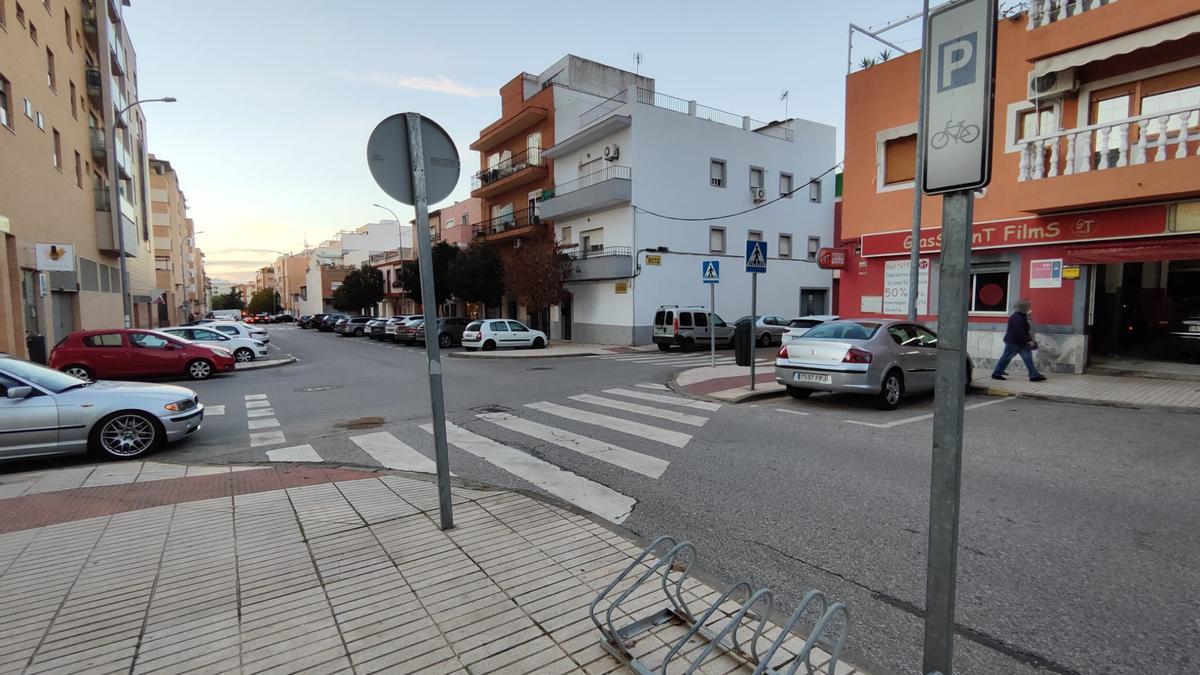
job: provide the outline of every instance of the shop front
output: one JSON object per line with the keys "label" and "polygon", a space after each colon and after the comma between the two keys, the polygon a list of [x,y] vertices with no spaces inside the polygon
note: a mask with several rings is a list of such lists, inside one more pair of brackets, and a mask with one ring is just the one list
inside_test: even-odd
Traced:
{"label": "shop front", "polygon": [[[1150,205],[981,222],[974,224],[969,296],[969,351],[977,368],[992,366],[1000,354],[1007,316],[1018,299],[1028,298],[1033,304],[1032,321],[1040,348],[1037,353],[1039,367],[1051,372],[1082,372],[1092,360],[1114,354],[1173,360],[1195,359],[1200,343],[1200,211],[1194,202]],[[849,249],[846,268],[841,275],[841,314],[882,317],[904,316],[907,312],[911,231],[866,234]],[[920,231],[918,313],[920,321],[936,327],[938,285],[937,264],[942,230],[933,227]]]}

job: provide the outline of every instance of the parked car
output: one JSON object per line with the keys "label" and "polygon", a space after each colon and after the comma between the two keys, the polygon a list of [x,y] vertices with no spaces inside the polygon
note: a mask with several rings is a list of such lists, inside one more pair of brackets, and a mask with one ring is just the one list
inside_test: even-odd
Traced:
{"label": "parked car", "polygon": [[199,319],[195,319],[182,324],[180,325],[187,326],[192,326],[203,325],[213,323],[217,321],[217,319],[205,318],[201,318]]}
{"label": "parked car", "polygon": [[[795,398],[806,398],[814,391],[824,391],[865,394],[874,397],[878,408],[889,410],[896,409],[904,395],[932,390],[934,386],[938,337],[926,326],[902,320],[833,320],[811,328],[803,336],[782,346],[776,358],[775,378]],[[968,357],[965,386],[969,385],[972,375],[972,365]]]}
{"label": "parked car", "polygon": [[163,327],[160,331],[184,340],[222,347],[231,351],[238,362],[248,362],[260,357],[266,357],[268,353],[266,343],[241,335],[228,335],[214,328],[202,326]]}
{"label": "parked car", "polygon": [[396,317],[376,317],[366,323],[365,328],[366,335],[373,340],[378,340],[383,339],[384,334],[383,330],[387,321]]}
{"label": "parked car", "polygon": [[461,344],[468,352],[477,350],[490,351],[499,348],[512,348],[519,347],[539,349],[543,348],[549,343],[545,333],[528,327],[520,322],[511,320],[489,319],[485,320],[473,321],[466,326],[462,335]]}
{"label": "parked car", "polygon": [[732,347],[735,331],[717,315],[713,315],[713,325],[710,331],[708,318],[710,314],[706,308],[697,306],[683,307],[675,305],[663,305],[656,310],[652,332],[652,339],[661,351],[668,351],[672,345],[677,345],[684,351],[690,351],[698,345],[708,345],[712,339],[719,345]]}
{"label": "parked car", "polygon": [[180,386],[132,382],[88,381],[27,361],[0,355],[0,459],[88,451],[112,459],[131,459],[139,457],[169,442],[175,442],[200,430],[205,409],[194,391]]}
{"label": "parked car", "polygon": [[411,322],[423,320],[423,315],[410,315],[392,318],[387,321],[384,326],[384,334],[383,338],[394,342],[398,342],[398,336],[402,328]]}
{"label": "parked car", "polygon": [[240,322],[215,322],[205,326],[213,329],[232,337],[237,336],[259,341],[265,343],[270,343],[269,333],[264,329]]}
{"label": "parked car", "polygon": [[[768,347],[777,342],[782,342],[782,338],[788,329],[788,321],[777,315],[759,315],[754,325],[752,334],[757,345],[763,347]],[[734,326],[740,326],[744,324],[750,324],[751,316],[743,316],[736,321]]]}
{"label": "parked car", "polygon": [[[459,317],[439,317],[437,323],[438,345],[442,348],[448,348],[461,343],[464,331],[469,322],[467,319]],[[415,341],[420,344],[425,344],[425,325],[422,320],[416,330]]]}
{"label": "parked car", "polygon": [[335,327],[335,332],[344,337],[347,336],[360,337],[364,335],[366,323],[372,319],[372,317],[366,316],[352,316],[338,322]]}
{"label": "parked car", "polygon": [[788,329],[783,336],[782,343],[786,344],[795,339],[802,336],[811,328],[818,325],[832,321],[838,320],[838,315],[808,315],[810,316],[799,317],[791,319],[788,323]]}
{"label": "parked car", "polygon": [[284,312],[286,313],[282,313],[274,315],[271,320],[272,323],[290,323],[294,322],[294,318],[291,314]]}
{"label": "parked car", "polygon": [[347,315],[338,313],[329,313],[323,315],[317,324],[317,327],[320,332],[332,332],[337,321],[347,317]]}
{"label": "parked car", "polygon": [[198,380],[206,379],[214,373],[234,371],[236,361],[231,351],[221,347],[185,341],[161,332],[135,329],[113,329],[74,332],[68,335],[54,347],[50,357],[49,366],[82,380],[121,378],[137,379],[142,377],[183,375]]}
{"label": "parked car", "polygon": [[300,316],[296,318],[296,326],[302,329],[306,329],[311,327],[311,323],[315,317],[320,315],[310,315],[306,314]]}
{"label": "parked car", "polygon": [[399,326],[394,338],[395,342],[403,344],[415,344],[417,341],[417,330],[424,325],[424,318],[418,318],[407,322]]}
{"label": "parked car", "polygon": [[227,321],[241,321],[243,317],[241,310],[231,309],[226,310],[214,310],[207,313],[205,318]]}

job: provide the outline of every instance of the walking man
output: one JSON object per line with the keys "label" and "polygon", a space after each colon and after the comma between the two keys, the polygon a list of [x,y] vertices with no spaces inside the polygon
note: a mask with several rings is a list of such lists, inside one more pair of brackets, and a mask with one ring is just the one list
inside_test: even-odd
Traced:
{"label": "walking man", "polygon": [[1047,380],[1035,367],[1032,351],[1038,347],[1032,336],[1029,319],[1031,311],[1031,302],[1027,299],[1023,299],[1017,302],[1015,310],[1009,318],[1004,339],[1004,350],[991,376],[994,380],[1005,380],[1004,373],[1012,359],[1019,354],[1026,367],[1032,382],[1039,382]]}

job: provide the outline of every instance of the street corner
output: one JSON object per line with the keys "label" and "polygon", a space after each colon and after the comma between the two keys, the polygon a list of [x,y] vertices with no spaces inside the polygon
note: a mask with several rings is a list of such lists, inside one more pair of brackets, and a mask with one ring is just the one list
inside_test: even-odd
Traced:
{"label": "street corner", "polygon": [[298,362],[299,358],[288,355],[280,358],[257,360],[253,361],[237,363],[235,367],[235,371],[244,371],[265,369],[286,366]]}
{"label": "street corner", "polygon": [[527,349],[508,351],[459,351],[447,352],[446,355],[453,358],[496,359],[530,359],[563,358],[609,355],[613,353],[600,347],[592,347],[568,346],[550,346],[540,349]]}
{"label": "street corner", "polygon": [[771,366],[759,364],[754,380],[754,387],[750,388],[750,368],[730,365],[712,367],[704,366],[681,371],[672,376],[667,386],[675,392],[692,398],[730,403],[739,403],[786,395],[786,387],[777,383]]}

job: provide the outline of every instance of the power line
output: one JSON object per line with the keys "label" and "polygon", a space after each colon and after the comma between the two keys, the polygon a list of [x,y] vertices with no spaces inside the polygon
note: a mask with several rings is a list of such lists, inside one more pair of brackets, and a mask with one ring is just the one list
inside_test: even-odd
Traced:
{"label": "power line", "polygon": [[719,220],[731,218],[743,215],[765,207],[789,197],[793,194],[807,187],[840,167],[843,163],[839,162],[805,183],[785,193],[781,193],[779,197],[742,211],[726,215],[705,217],[682,217],[665,215],[634,205],[633,210],[667,220],[695,222]]}

